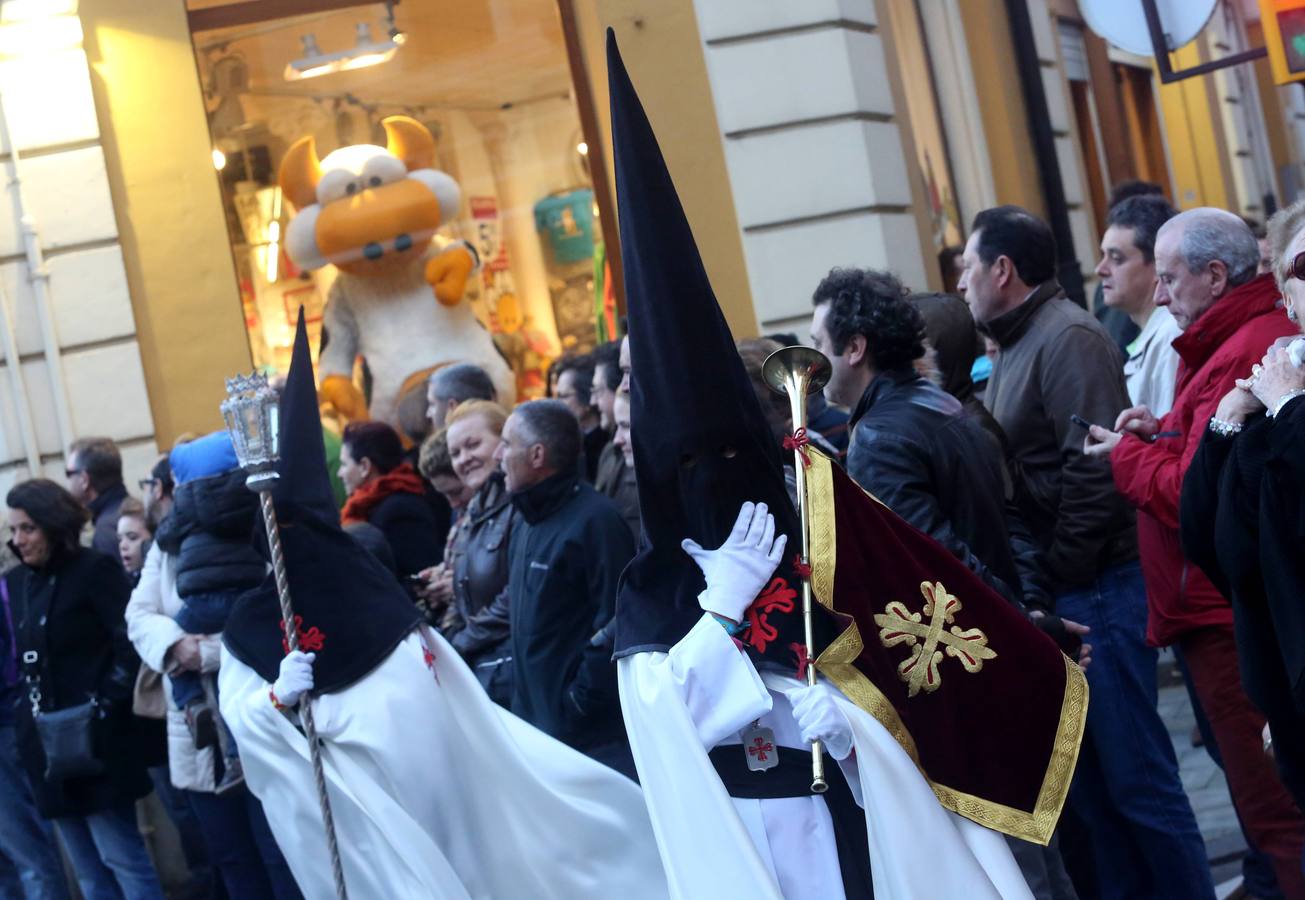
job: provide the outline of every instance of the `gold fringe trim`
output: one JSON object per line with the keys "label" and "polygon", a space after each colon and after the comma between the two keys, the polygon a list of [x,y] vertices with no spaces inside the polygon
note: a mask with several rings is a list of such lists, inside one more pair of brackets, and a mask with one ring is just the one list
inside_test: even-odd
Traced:
{"label": "gold fringe trim", "polygon": [[[1088,704],[1088,687],[1082,670],[1065,656],[1066,685],[1061,713],[1049,763],[1032,813],[969,794],[932,780],[921,766],[916,743],[890,701],[852,664],[865,647],[855,621],[820,654],[815,663],[817,670],[826,675],[848,698],[882,724],[914,762],[941,803],[946,808],[977,823],[1009,835],[1044,845],[1050,841],[1066,799],[1079,753]],[[831,612],[836,561],[836,532],[831,462],[822,453],[812,450],[806,481],[810,511],[812,588],[817,600]]]}

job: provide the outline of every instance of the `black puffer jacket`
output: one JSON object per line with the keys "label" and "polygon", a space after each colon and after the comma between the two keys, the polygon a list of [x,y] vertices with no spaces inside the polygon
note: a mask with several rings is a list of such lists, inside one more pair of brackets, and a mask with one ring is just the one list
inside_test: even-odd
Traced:
{"label": "black puffer jacket", "polygon": [[1005,472],[1001,449],[996,439],[965,411],[959,401],[912,370],[882,372],[871,382],[852,414],[852,437],[847,458],[848,472],[859,484],[913,526],[934,538],[1011,601],[1023,602],[1023,584],[1006,524]]}
{"label": "black puffer jacket", "polygon": [[266,572],[265,562],[255,548],[253,537],[259,509],[258,497],[246,487],[244,471],[233,469],[228,472],[183,483],[175,488],[173,508],[156,533],[156,541],[164,551],[177,557],[176,584],[179,595],[184,598],[203,593],[241,591],[257,586]]}

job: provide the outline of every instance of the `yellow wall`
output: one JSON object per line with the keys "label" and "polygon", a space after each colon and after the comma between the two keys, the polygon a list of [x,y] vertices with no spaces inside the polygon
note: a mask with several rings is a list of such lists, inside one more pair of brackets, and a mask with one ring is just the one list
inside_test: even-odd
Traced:
{"label": "yellow wall", "polygon": [[[1159,96],[1169,151],[1175,205],[1184,210],[1204,205],[1229,209],[1230,200],[1227,187],[1233,178],[1224,158],[1222,120],[1215,117],[1215,84],[1209,77],[1193,77],[1159,87]],[[1175,68],[1186,68],[1204,61],[1199,41],[1180,49],[1173,57]]]}
{"label": "yellow wall", "polygon": [[993,174],[996,199],[999,204],[1016,204],[1045,219],[1046,213],[1014,51],[1004,4],[999,0],[966,0],[960,4],[968,48],[974,64],[972,68]]}
{"label": "yellow wall", "polygon": [[[1280,174],[1284,168],[1294,164],[1292,140],[1289,134],[1285,110],[1267,58],[1263,58],[1252,63],[1260,99],[1260,104],[1273,166],[1273,182],[1280,204],[1284,202],[1283,189],[1280,179]],[[1252,46],[1260,46],[1264,44],[1263,28],[1259,22],[1246,22],[1248,42]]]}
{"label": "yellow wall", "polygon": [[725,157],[692,0],[575,0],[583,47],[610,167],[611,163],[610,118],[606,71],[605,29],[610,26],[615,31],[625,63],[655,131],[689,221],[715,293],[732,330],[738,338],[756,335],[758,326],[750,292],[740,230],[734,206]]}
{"label": "yellow wall", "polygon": [[211,161],[210,139],[183,3],[133,0],[82,0],[79,7],[108,170],[158,443],[166,448],[180,432],[212,430],[221,424],[218,406],[224,395],[223,377],[249,369],[251,361],[216,176]]}

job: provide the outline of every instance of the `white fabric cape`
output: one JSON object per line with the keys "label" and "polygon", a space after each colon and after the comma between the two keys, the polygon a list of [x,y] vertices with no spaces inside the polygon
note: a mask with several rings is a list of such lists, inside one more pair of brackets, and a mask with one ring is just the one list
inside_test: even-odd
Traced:
{"label": "white fabric cape", "polygon": [[[738,731],[771,709],[772,694],[803,685],[796,678],[767,671],[762,677],[719,625],[706,615],[670,652],[641,652],[617,661],[623,712],[641,782],[673,897],[695,899],[720,897],[777,900],[784,897],[768,863],[799,882],[806,858],[779,859],[771,839],[771,860],[763,859],[705,752],[716,744],[736,742]],[[845,698],[831,684],[851,725],[856,752],[842,765],[854,795],[865,811],[876,900],[914,900],[944,898],[1021,900],[1032,897],[1002,835],[943,809],[914,763],[878,721]]]}
{"label": "white fabric cape", "polygon": [[[414,632],[375,670],[347,689],[315,698],[313,705],[348,891],[353,900],[406,900],[410,898],[566,898],[665,898],[667,888],[640,789],[629,779],[565,746],[494,704],[450,645],[434,633],[426,636],[435,652],[434,673],[427,667],[421,635]],[[248,786],[260,800],[291,870],[308,900],[336,897],[306,740],[288,718],[271,705],[270,684],[224,649],[220,671],[221,711],[237,741]]]}

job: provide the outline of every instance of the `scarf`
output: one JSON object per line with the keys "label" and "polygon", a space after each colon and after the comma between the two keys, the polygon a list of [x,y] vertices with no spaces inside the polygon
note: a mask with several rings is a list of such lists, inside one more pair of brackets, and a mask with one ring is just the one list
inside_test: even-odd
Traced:
{"label": "scarf", "polygon": [[375,508],[386,498],[396,493],[406,493],[424,496],[425,490],[424,482],[410,464],[405,462],[386,473],[362,485],[351,494],[344,505],[341,516],[343,524],[367,522]]}

